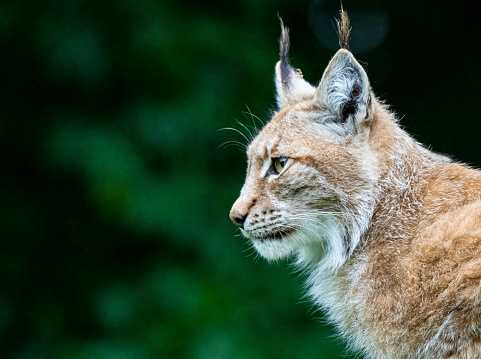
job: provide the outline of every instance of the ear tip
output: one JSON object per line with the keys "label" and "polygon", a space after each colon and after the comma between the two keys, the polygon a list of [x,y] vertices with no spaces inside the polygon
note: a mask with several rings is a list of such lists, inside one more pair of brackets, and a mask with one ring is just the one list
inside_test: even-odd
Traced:
{"label": "ear tip", "polygon": [[339,49],[333,57],[331,61],[331,63],[333,63],[337,65],[346,66],[347,66],[359,69],[361,74],[363,74],[362,76],[366,78],[367,80],[367,75],[364,68],[350,51],[346,49]]}
{"label": "ear tip", "polygon": [[355,59],[354,55],[347,49],[343,48],[341,48],[334,54],[333,58],[346,58]]}

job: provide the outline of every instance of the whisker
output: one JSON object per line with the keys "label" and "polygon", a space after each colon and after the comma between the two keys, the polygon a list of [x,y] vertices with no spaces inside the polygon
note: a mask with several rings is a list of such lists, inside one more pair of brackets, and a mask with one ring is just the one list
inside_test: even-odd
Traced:
{"label": "whisker", "polygon": [[236,122],[245,129],[245,131],[249,134],[250,140],[248,140],[249,143],[252,142],[252,141],[255,137],[252,133],[248,127],[241,122],[236,119]]}
{"label": "whisker", "polygon": [[[259,131],[257,127],[254,119],[252,115],[251,115],[251,119],[254,131],[256,135]],[[249,113],[244,111],[241,113],[243,113],[245,118],[247,118],[247,115],[250,115]]]}
{"label": "whisker", "polygon": [[217,131],[230,130],[231,130],[236,132],[240,134],[249,144],[250,142],[250,141],[248,137],[241,131],[238,129],[230,127],[225,127],[227,128],[222,128]]}
{"label": "whisker", "polygon": [[246,151],[246,149],[245,145],[240,142],[236,140],[229,140],[216,147],[219,148],[224,148],[222,149],[232,146],[234,146],[244,152]]}
{"label": "whisker", "polygon": [[261,120],[258,116],[254,115],[246,103],[246,107],[248,110],[248,112],[243,112],[249,114],[253,120],[256,119],[260,122],[262,128],[265,124],[264,121]]}

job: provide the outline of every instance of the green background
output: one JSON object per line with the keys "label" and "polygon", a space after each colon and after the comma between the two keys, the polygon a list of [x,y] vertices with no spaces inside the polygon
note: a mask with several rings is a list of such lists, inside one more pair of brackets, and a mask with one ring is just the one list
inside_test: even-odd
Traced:
{"label": "green background", "polygon": [[[241,188],[245,172],[245,155],[234,146],[221,146],[228,140],[244,141],[240,135],[220,128],[250,126],[255,122],[247,111],[266,121],[274,104],[273,67],[278,58],[279,14],[291,30],[293,66],[302,68],[306,79],[316,84],[337,46],[332,20],[339,10],[339,1],[249,0],[216,1],[182,0],[44,0],[0,1],[0,357],[16,359],[245,358],[335,358],[344,355],[345,344],[333,337],[333,329],[304,297],[302,280],[286,263],[268,264],[257,256],[228,220],[228,213]],[[456,159],[476,165],[481,159],[479,102],[480,92],[479,16],[474,1],[343,1],[353,24],[352,50],[367,68],[374,91],[402,117],[402,125],[420,141],[440,152],[453,154]]]}

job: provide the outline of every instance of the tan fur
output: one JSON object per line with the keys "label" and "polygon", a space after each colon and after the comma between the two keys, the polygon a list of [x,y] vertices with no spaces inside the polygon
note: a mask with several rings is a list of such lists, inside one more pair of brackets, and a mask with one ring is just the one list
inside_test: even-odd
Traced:
{"label": "tan fur", "polygon": [[[362,69],[345,50],[340,50],[328,67],[318,89],[307,98],[304,92],[296,103],[293,96],[275,115],[249,146],[247,178],[240,196],[232,208],[231,217],[262,255],[271,260],[293,256],[308,274],[307,284],[311,299],[323,309],[353,349],[361,351],[369,358],[481,358],[481,172],[432,153],[417,143],[399,127],[392,114],[372,94]],[[342,117],[349,109],[344,101],[340,112],[335,110],[336,100],[328,100],[332,91],[331,71],[338,64],[342,70],[347,60],[359,73],[355,79],[361,90],[357,97],[357,88],[350,93],[357,101],[351,115]],[[269,175],[273,160],[284,157],[289,159],[281,173]]]}

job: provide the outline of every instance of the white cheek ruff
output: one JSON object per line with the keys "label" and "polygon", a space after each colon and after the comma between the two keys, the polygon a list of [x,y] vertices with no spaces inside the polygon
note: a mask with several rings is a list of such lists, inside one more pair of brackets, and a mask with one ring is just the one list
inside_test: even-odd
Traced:
{"label": "white cheek ruff", "polygon": [[261,256],[268,260],[275,260],[286,259],[292,255],[296,255],[296,264],[303,266],[315,263],[321,271],[327,270],[331,271],[337,269],[345,262],[347,250],[344,241],[345,232],[339,222],[332,216],[324,216],[315,220],[303,220],[295,231],[279,239],[258,239],[252,235],[250,236],[244,231],[245,236],[250,237],[254,247]]}
{"label": "white cheek ruff", "polygon": [[287,258],[292,255],[295,249],[292,242],[290,237],[288,236],[280,240],[259,240],[255,239],[251,241],[254,247],[261,256],[270,261],[280,260]]}
{"label": "white cheek ruff", "polygon": [[296,223],[294,231],[281,238],[260,240],[261,237],[250,231],[243,231],[244,235],[252,240],[253,245],[260,255],[268,260],[274,260],[285,259],[292,255],[296,255],[295,264],[301,268],[310,269],[313,284],[320,278],[334,272],[342,266],[359,243],[362,236],[369,225],[374,205],[367,200],[364,205],[357,209],[357,213],[333,213],[313,211],[305,214],[284,214],[284,223]]}
{"label": "white cheek ruff", "polygon": [[283,213],[280,218],[276,217],[273,221],[269,221],[267,216],[262,221],[253,223],[248,220],[242,232],[244,236],[250,239],[254,247],[260,255],[268,260],[277,260],[287,258],[294,250],[297,242],[295,238],[298,234],[297,226],[286,226],[285,214]]}

